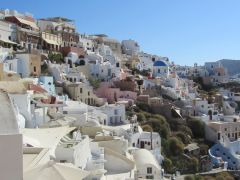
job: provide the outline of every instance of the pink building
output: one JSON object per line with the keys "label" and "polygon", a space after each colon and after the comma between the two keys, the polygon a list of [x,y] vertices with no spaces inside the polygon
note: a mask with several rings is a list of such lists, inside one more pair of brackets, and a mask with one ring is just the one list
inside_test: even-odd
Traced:
{"label": "pink building", "polygon": [[133,104],[134,102],[137,98],[137,94],[136,92],[128,91],[121,91],[120,88],[114,88],[110,82],[102,82],[100,86],[95,92],[95,93],[98,97],[105,98],[107,99],[108,103],[114,103],[120,101],[128,101],[129,104]]}

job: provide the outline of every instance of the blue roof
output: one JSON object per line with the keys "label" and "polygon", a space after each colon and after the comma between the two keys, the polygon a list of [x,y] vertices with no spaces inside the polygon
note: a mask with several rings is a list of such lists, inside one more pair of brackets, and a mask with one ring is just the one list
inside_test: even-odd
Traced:
{"label": "blue roof", "polygon": [[155,61],[153,66],[167,66],[165,62],[158,60],[159,61]]}

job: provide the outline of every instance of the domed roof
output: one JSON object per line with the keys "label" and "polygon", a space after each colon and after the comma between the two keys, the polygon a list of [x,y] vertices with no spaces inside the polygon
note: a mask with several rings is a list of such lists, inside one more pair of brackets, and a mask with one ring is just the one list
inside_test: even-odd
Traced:
{"label": "domed roof", "polygon": [[100,126],[100,123],[95,120],[88,120],[90,121],[86,122],[85,126],[92,127],[96,127]]}
{"label": "domed roof", "polygon": [[73,52],[69,52],[67,56],[68,57],[78,57],[77,53]]}
{"label": "domed roof", "polygon": [[154,62],[154,66],[167,66],[166,63],[160,60]]}

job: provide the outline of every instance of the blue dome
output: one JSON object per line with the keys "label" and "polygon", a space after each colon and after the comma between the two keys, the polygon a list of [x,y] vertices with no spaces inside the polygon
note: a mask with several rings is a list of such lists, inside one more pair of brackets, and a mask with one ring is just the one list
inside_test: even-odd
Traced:
{"label": "blue dome", "polygon": [[165,62],[158,60],[160,61],[155,61],[153,66],[167,66]]}

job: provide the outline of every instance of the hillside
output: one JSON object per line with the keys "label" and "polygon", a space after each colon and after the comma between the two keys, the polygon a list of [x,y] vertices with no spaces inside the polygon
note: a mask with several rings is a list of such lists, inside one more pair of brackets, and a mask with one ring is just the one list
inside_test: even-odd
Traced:
{"label": "hillside", "polygon": [[240,73],[240,60],[233,60],[227,59],[223,59],[216,62],[220,62],[227,70],[229,75],[234,75]]}

